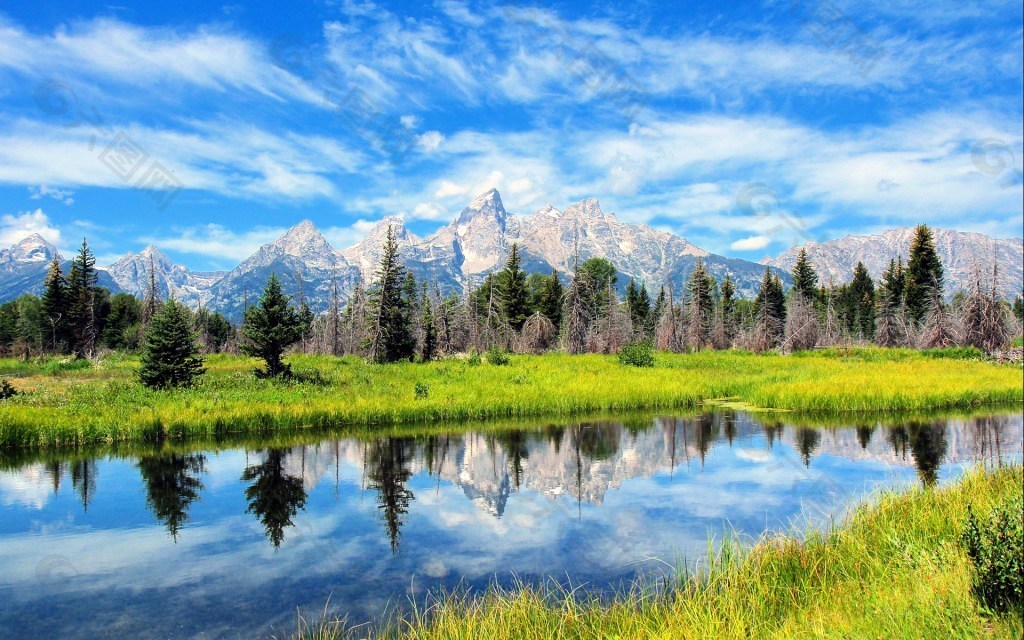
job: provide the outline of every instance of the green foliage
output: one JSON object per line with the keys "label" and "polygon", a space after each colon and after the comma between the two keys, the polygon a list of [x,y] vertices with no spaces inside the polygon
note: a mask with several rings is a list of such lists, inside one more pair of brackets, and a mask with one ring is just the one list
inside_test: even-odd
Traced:
{"label": "green foliage", "polygon": [[105,328],[102,334],[102,343],[109,348],[131,350],[137,349],[140,345],[141,332],[142,306],[140,300],[131,294],[120,293],[113,296],[110,300],[110,309]]}
{"label": "green foliage", "polygon": [[651,314],[651,302],[645,286],[643,285],[638,286],[634,279],[631,279],[626,290],[626,305],[632,324],[635,333],[646,334],[649,323],[649,317]]}
{"label": "green foliage", "polygon": [[139,379],[147,387],[158,389],[192,386],[197,378],[204,373],[203,362],[190,327],[190,316],[188,310],[174,300],[166,302],[152,320],[145,337],[145,347],[141,359]]}
{"label": "green foliage", "polygon": [[479,366],[482,362],[480,353],[476,349],[472,349],[468,355],[466,362],[468,366]]}
{"label": "green foliage", "polygon": [[641,367],[653,367],[655,364],[654,347],[650,340],[641,340],[624,345],[618,352],[618,359],[620,364],[628,366]]}
{"label": "green foliage", "polygon": [[429,396],[429,385],[425,383],[417,381],[414,386],[414,397],[417,399],[427,399]]}
{"label": "green foliage", "polygon": [[486,359],[489,364],[496,366],[504,366],[509,364],[510,358],[508,351],[495,347],[490,348],[486,353]]}
{"label": "green foliage", "polygon": [[550,320],[557,330],[561,327],[562,311],[564,300],[564,289],[559,279],[557,272],[553,270],[550,275],[544,278],[540,288],[537,307],[539,312]]}
{"label": "green foliage", "polygon": [[986,353],[981,349],[974,347],[948,347],[946,348],[940,348],[921,350],[921,355],[928,358],[941,359],[980,360],[986,358]]}
{"label": "green foliage", "polygon": [[961,539],[975,568],[974,591],[978,598],[989,608],[998,612],[1018,611],[1024,614],[1024,497],[1020,492],[1003,499],[985,518],[978,517],[973,508],[969,507],[968,520]]}
{"label": "green foliage", "polygon": [[301,317],[289,303],[289,299],[283,292],[279,281],[275,275],[271,274],[258,305],[246,310],[242,330],[245,341],[241,346],[242,353],[263,359],[266,365],[261,374],[270,377],[277,377],[289,371],[281,359],[285,349],[301,339],[303,329]]}

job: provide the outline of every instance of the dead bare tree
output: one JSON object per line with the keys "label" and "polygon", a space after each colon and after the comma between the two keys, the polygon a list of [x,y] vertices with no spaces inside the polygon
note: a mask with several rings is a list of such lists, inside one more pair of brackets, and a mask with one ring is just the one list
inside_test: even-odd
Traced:
{"label": "dead bare tree", "polygon": [[536,312],[527,319],[520,334],[516,351],[538,354],[545,352],[557,344],[557,330],[553,323],[543,314]]}
{"label": "dead bare tree", "polygon": [[782,352],[788,352],[812,349],[818,344],[820,325],[812,302],[800,295],[796,295],[789,301],[786,319],[785,336],[782,345]]}
{"label": "dead bare tree", "polygon": [[923,326],[916,342],[920,348],[944,348],[958,344],[958,337],[955,332],[954,319],[949,312],[942,298],[941,291],[938,287],[932,287],[929,293],[929,308]]}

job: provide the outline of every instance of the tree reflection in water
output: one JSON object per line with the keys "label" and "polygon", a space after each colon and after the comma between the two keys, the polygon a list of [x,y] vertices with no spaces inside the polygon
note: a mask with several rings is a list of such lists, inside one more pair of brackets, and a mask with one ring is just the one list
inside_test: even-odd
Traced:
{"label": "tree reflection in water", "polygon": [[204,487],[199,475],[205,472],[206,457],[198,452],[184,455],[175,454],[143,457],[137,463],[147,495],[147,503],[158,520],[164,523],[175,542],[181,528],[189,518],[188,509],[192,503],[198,500]]}
{"label": "tree reflection in water", "polygon": [[391,438],[380,438],[373,441],[366,451],[364,464],[367,470],[368,486],[378,492],[378,508],[385,525],[392,553],[397,555],[404,518],[414,497],[413,493],[405,486],[412,474],[409,468],[409,463],[413,453],[414,443],[411,439]]}
{"label": "tree reflection in water", "polygon": [[265,528],[267,536],[275,548],[279,548],[284,538],[284,530],[293,524],[292,518],[304,507],[307,499],[303,478],[287,474],[284,468],[285,451],[281,449],[269,449],[263,462],[248,466],[243,472],[241,480],[253,483],[244,491],[248,504],[247,513],[255,514]]}

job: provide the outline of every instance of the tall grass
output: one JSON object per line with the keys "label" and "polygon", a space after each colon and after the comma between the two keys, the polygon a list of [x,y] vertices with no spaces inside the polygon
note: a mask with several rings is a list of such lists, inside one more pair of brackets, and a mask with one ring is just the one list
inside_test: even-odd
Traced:
{"label": "tall grass", "polygon": [[[1020,638],[1024,630],[1019,611],[999,616],[984,609],[971,593],[972,566],[958,540],[966,521],[969,503],[976,513],[988,513],[994,505],[1021,494],[1024,477],[1020,464],[987,473],[983,468],[966,473],[953,487],[937,490],[917,488],[903,494],[888,491],[853,509],[842,525],[829,531],[811,531],[799,536],[765,537],[749,548],[728,540],[699,571],[680,572],[669,589],[638,586],[610,601],[584,590],[568,590],[555,586],[518,585],[510,589],[492,588],[480,595],[454,594],[439,597],[430,607],[413,611],[399,624],[393,619],[376,633],[377,637],[413,638],[426,640],[628,638],[895,638]],[[320,624],[303,627],[295,637],[329,640],[351,636],[342,625]],[[364,627],[355,632],[362,638],[369,634]]]}
{"label": "tall grass", "polygon": [[1019,405],[1024,399],[1021,369],[971,360],[929,357],[912,351],[870,349],[793,357],[732,352],[658,354],[654,368],[620,366],[615,356],[550,354],[541,356],[513,356],[509,365],[474,364],[456,359],[420,364],[370,365],[357,358],[292,355],[289,360],[298,375],[293,381],[262,380],[252,374],[259,361],[239,357],[213,356],[207,360],[208,373],[193,390],[150,391],[136,381],[137,359],[118,357],[98,361],[87,369],[71,370],[48,363],[32,366],[0,360],[0,373],[9,373],[22,395],[0,403],[0,447],[71,445],[141,439],[208,437],[240,432],[263,434],[287,428],[336,429],[343,426],[446,422],[549,415],[567,416],[629,410],[691,409],[709,401],[730,400],[751,407],[827,413],[956,409],[998,405]]}

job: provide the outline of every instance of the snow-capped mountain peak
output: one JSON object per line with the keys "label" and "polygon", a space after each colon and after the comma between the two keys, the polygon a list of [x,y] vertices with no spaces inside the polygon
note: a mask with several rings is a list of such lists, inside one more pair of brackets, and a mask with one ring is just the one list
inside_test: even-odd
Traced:
{"label": "snow-capped mountain peak", "polygon": [[21,262],[49,262],[56,256],[60,255],[56,246],[55,246],[37,233],[33,233],[12,246],[8,252],[9,260]]}

